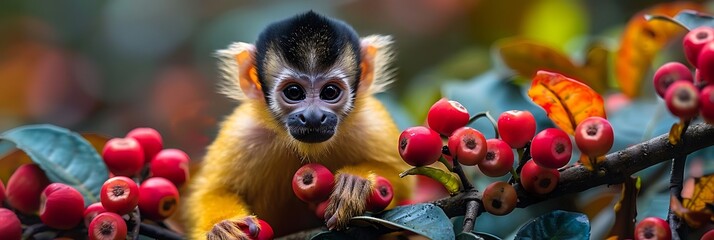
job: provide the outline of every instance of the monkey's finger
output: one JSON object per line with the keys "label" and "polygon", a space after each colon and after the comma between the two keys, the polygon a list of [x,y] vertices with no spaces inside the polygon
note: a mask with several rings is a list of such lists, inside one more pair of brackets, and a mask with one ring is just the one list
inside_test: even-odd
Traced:
{"label": "monkey's finger", "polygon": [[338,208],[339,204],[342,199],[341,196],[347,191],[351,190],[354,184],[355,179],[349,176],[349,174],[341,174],[338,176],[338,180],[333,189],[333,191],[330,197],[330,201],[326,209],[325,214],[325,219],[330,219],[330,217],[334,215]]}
{"label": "monkey's finger", "polygon": [[254,216],[248,216],[246,217],[241,219],[235,222],[241,229],[248,229],[248,233],[245,233],[252,237],[257,237],[260,231],[259,225],[257,222],[257,218]]}

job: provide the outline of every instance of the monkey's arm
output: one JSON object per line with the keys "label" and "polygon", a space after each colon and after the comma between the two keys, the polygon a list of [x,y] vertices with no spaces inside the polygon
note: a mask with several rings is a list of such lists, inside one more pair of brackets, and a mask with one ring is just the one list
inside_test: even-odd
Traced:
{"label": "monkey's arm", "polygon": [[244,227],[250,230],[250,235],[255,235],[259,231],[257,222],[255,217],[249,214],[249,210],[244,202],[237,194],[221,188],[214,189],[198,190],[189,200],[188,204],[193,207],[188,208],[195,221],[191,235],[191,239],[248,239],[248,233],[243,232],[239,227]]}
{"label": "monkey's arm", "polygon": [[325,217],[327,225],[329,229],[343,229],[352,217],[363,214],[366,210],[366,199],[370,196],[371,192],[372,182],[376,176],[381,176],[387,178],[393,186],[394,192],[394,197],[388,208],[394,207],[399,202],[410,198],[411,186],[408,179],[399,178],[399,169],[382,163],[374,162],[365,162],[357,165],[345,167],[337,171],[336,185],[330,198],[330,203],[327,208]]}

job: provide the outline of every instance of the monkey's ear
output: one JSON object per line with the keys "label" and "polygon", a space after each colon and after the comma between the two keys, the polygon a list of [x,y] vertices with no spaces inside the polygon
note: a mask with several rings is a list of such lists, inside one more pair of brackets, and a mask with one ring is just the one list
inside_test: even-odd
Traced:
{"label": "monkey's ear", "polygon": [[377,35],[372,35],[361,39],[361,56],[362,60],[361,67],[362,71],[361,74],[360,85],[358,91],[372,94],[384,91],[393,80],[393,76],[394,70],[389,66],[393,58],[393,53],[391,47],[393,41],[391,36]]}
{"label": "monkey's ear", "polygon": [[248,99],[263,99],[262,87],[258,79],[255,58],[256,49],[254,45],[248,43],[238,42],[232,44],[226,49],[217,51],[216,55],[219,59],[219,67],[222,74],[223,80],[221,84],[221,92],[229,97],[240,101]]}

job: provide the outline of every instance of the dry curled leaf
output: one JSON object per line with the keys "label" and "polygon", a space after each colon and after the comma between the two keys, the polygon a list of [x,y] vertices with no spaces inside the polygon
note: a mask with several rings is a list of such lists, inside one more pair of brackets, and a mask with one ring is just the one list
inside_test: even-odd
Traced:
{"label": "dry curled leaf", "polygon": [[675,197],[671,195],[670,207],[675,214],[686,221],[689,226],[693,228],[698,228],[707,223],[711,222],[714,215],[710,207],[714,202],[714,175],[709,175],[699,178],[694,178],[694,189],[690,198],[683,198],[681,202]]}
{"label": "dry curled leaf", "polygon": [[542,71],[538,71],[528,92],[529,97],[539,106],[544,109],[549,118],[561,129],[572,136],[574,130],[580,122],[589,117],[596,116],[606,118],[603,99],[600,95],[591,88],[580,82],[557,73]]}

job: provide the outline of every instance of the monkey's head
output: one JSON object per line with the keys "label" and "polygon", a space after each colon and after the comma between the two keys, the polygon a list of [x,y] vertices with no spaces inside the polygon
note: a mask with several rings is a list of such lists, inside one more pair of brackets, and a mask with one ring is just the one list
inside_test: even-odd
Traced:
{"label": "monkey's head", "polygon": [[391,55],[388,48],[392,38],[384,36],[371,36],[361,40],[351,27],[340,21],[321,16],[310,11],[272,24],[261,33],[255,45],[244,43],[234,43],[227,49],[218,51],[224,72],[228,80],[224,93],[241,101],[264,101],[273,119],[289,133],[292,138],[304,143],[319,143],[327,141],[335,135],[341,123],[354,109],[356,101],[362,96],[368,96],[383,89],[391,79],[386,71]]}

